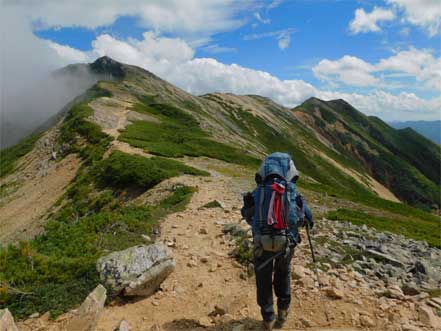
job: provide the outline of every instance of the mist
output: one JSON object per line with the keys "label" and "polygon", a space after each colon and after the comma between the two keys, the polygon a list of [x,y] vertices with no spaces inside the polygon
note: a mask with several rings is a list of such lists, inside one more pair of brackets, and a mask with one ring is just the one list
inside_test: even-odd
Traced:
{"label": "mist", "polygon": [[56,114],[70,101],[82,93],[96,82],[98,78],[89,71],[87,65],[79,65],[70,71],[56,70],[68,64],[50,47],[46,41],[38,38],[33,34],[31,22],[26,13],[20,12],[12,6],[3,4],[0,13],[1,44],[0,55],[0,149],[14,144],[43,124],[51,117]]}

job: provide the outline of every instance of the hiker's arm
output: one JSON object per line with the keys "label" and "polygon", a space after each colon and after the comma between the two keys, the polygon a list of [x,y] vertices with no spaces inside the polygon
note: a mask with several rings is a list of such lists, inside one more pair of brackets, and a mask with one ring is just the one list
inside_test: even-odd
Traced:
{"label": "hiker's arm", "polygon": [[241,214],[242,216],[251,227],[253,224],[253,218],[255,209],[254,196],[254,192],[248,192],[243,198],[243,206],[241,209]]}
{"label": "hiker's arm", "polygon": [[[296,204],[298,208],[299,216],[300,219],[306,219],[306,220],[311,228],[314,226],[313,217],[312,213],[305,199],[302,194],[297,194],[296,197]],[[305,225],[304,221],[302,225],[301,223],[301,226],[305,226]]]}
{"label": "hiker's arm", "polygon": [[309,225],[311,229],[314,225],[313,216],[311,211],[306,201],[304,199],[303,201],[303,205],[305,217]]}

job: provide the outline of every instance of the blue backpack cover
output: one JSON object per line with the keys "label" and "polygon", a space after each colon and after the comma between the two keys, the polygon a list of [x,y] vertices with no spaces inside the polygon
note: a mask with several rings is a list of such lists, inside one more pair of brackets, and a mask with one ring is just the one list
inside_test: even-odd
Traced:
{"label": "blue backpack cover", "polygon": [[273,234],[274,230],[271,225],[268,225],[267,220],[271,198],[273,191],[272,184],[279,183],[285,187],[285,192],[282,199],[285,209],[285,215],[287,230],[296,240],[298,237],[298,216],[296,210],[296,185],[292,180],[298,173],[289,154],[277,152],[270,155],[264,160],[257,174],[261,179],[253,193],[255,207],[253,221],[253,235],[258,235]]}

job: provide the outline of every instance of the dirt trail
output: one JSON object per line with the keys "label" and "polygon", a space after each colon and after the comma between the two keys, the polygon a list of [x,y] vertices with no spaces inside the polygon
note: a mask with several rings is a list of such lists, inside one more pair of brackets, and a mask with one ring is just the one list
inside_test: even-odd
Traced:
{"label": "dirt trail", "polygon": [[[209,171],[212,177],[182,176],[165,181],[153,189],[162,194],[173,184],[180,183],[198,188],[185,211],[169,215],[161,223],[161,234],[158,240],[168,244],[176,261],[176,269],[162,285],[160,290],[151,297],[127,302],[119,300],[111,303],[106,307],[98,322],[97,331],[114,330],[122,319],[127,320],[134,331],[157,330],[169,331],[180,330],[261,330],[259,309],[256,303],[254,276],[238,263],[229,254],[235,246],[233,240],[222,232],[224,223],[240,223],[241,192],[251,188],[250,176],[233,178],[213,170],[220,169],[226,173],[235,171],[239,174],[240,168],[217,161],[201,158],[186,158],[185,163]],[[373,294],[369,284],[353,275],[349,270],[343,267],[326,276],[331,283],[343,282],[344,298],[337,300],[329,299],[319,291],[314,281],[314,273],[310,270],[305,268],[305,278],[292,281],[292,303],[290,317],[284,328],[286,330],[386,330],[388,324],[387,317],[381,310],[381,301]],[[65,323],[72,315],[68,313],[51,322],[44,316],[19,323],[20,330],[62,330]],[[292,265],[306,266],[311,261],[305,239],[297,248]],[[415,314],[411,305],[400,307],[403,316],[411,317]],[[200,208],[205,204],[216,199],[222,204],[222,208]],[[154,203],[151,193],[138,198],[136,203]],[[216,306],[226,310],[226,314],[215,317],[209,316]],[[360,320],[366,315],[376,327],[360,326]],[[326,322],[325,309],[331,321]],[[242,226],[248,227],[242,220]]]}
{"label": "dirt trail", "polygon": [[[236,327],[255,330],[261,327],[259,310],[256,303],[254,277],[247,275],[247,271],[229,255],[235,245],[222,232],[224,223],[238,223],[241,218],[239,210],[241,203],[240,192],[250,188],[250,182],[231,178],[212,171],[212,178],[199,178],[186,176],[185,184],[195,186],[199,189],[184,212],[169,215],[161,224],[161,235],[159,240],[170,245],[177,265],[175,271],[163,284],[160,291],[151,297],[128,303],[114,303],[106,308],[98,324],[98,331],[111,330],[123,319],[127,319],[134,330],[181,330],[201,328],[212,330],[231,330]],[[311,327],[327,327],[323,303],[328,306],[333,328],[352,328],[351,314],[360,311],[368,313],[373,300],[367,298],[356,303],[339,300],[320,303],[321,297],[316,288],[307,290],[302,286],[292,283],[293,301],[290,319],[287,323],[285,329],[304,328],[307,324]],[[305,265],[308,261],[306,246],[302,245],[294,258],[294,263]],[[219,200],[224,208],[201,209],[200,207],[213,200]],[[226,309],[227,314],[213,318],[208,317],[217,305]],[[202,167],[204,162],[195,159],[190,165]],[[180,182],[177,178],[172,182]]]}

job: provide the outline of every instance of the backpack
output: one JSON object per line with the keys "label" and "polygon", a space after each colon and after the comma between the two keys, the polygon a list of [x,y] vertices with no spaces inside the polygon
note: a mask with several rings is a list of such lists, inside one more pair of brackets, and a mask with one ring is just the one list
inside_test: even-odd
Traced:
{"label": "backpack", "polygon": [[288,244],[288,236],[297,235],[297,227],[298,219],[295,200],[296,194],[296,183],[292,180],[298,177],[298,173],[289,154],[277,152],[270,155],[265,159],[256,175],[256,180],[257,186],[254,197],[255,204],[253,222],[253,228],[260,237],[260,240],[264,250],[275,252],[285,249]]}

